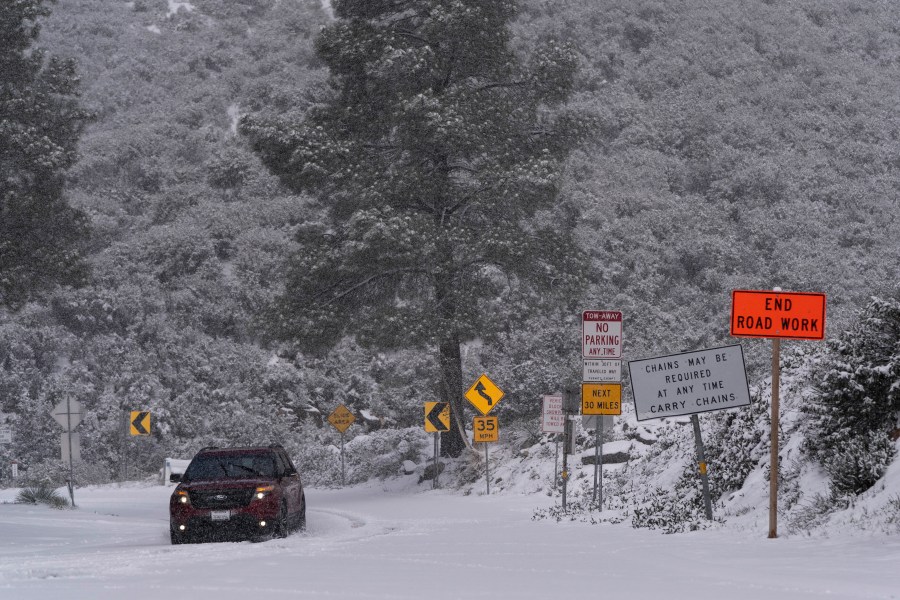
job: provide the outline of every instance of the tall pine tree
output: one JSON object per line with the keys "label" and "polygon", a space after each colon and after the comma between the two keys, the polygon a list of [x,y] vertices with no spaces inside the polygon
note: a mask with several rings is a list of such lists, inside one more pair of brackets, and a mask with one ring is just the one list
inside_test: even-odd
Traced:
{"label": "tall pine tree", "polygon": [[83,279],[86,270],[77,250],[78,242],[87,234],[86,220],[82,214],[68,205],[62,196],[66,173],[76,160],[76,146],[87,116],[78,103],[78,83],[73,62],[50,57],[42,50],[31,48],[40,30],[36,20],[50,13],[41,0],[4,0],[0,5],[0,306],[15,306],[31,297],[33,293],[56,283],[75,284]]}
{"label": "tall pine tree", "polygon": [[576,68],[575,54],[567,47],[548,40],[523,60],[511,50],[509,26],[517,8],[510,0],[336,0],[333,5],[337,20],[322,31],[316,42],[317,53],[330,71],[329,90],[300,118],[247,118],[241,126],[266,164],[291,190],[312,194],[321,208],[321,221],[306,224],[297,237],[302,248],[293,260],[285,291],[275,310],[274,333],[311,351],[330,347],[344,335],[354,335],[363,345],[383,349],[416,347],[436,351],[442,380],[437,384],[442,399],[451,403],[454,425],[444,438],[444,453],[455,457],[464,449],[461,344],[515,325],[502,315],[533,312],[541,300],[577,295],[585,283],[584,262],[570,236],[569,223],[554,217],[561,166],[583,126],[573,114],[559,109],[570,93]]}

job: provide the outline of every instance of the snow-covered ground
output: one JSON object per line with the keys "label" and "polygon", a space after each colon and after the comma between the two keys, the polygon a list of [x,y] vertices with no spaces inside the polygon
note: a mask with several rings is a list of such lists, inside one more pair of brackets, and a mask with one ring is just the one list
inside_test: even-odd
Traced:
{"label": "snow-covered ground", "polygon": [[77,510],[63,510],[12,504],[16,490],[0,490],[0,598],[7,600],[213,598],[222,600],[267,597],[279,598],[370,599],[634,598],[759,600],[900,598],[900,539],[896,536],[853,538],[792,537],[768,540],[763,530],[753,532],[718,529],[671,535],[619,525],[531,520],[534,510],[554,501],[542,494],[462,495],[445,490],[424,490],[401,478],[393,482],[336,490],[308,490],[308,530],[277,541],[170,546],[168,538],[167,502],[172,486],[139,485],[94,487],[76,490]]}

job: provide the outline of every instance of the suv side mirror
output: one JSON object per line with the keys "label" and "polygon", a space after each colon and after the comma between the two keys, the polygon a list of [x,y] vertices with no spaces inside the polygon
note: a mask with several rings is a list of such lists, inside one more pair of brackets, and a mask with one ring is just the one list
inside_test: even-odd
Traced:
{"label": "suv side mirror", "polygon": [[177,483],[181,482],[182,478],[182,474],[178,473],[170,473],[169,481],[173,483]]}

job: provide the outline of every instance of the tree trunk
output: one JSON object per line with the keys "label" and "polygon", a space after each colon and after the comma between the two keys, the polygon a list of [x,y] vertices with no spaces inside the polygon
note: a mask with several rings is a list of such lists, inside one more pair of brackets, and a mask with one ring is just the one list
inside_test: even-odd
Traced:
{"label": "tree trunk", "polygon": [[462,371],[460,345],[457,337],[455,333],[440,342],[441,395],[443,402],[450,402],[451,412],[451,425],[450,430],[441,434],[441,456],[458,457],[466,447],[464,428],[465,419],[463,409]]}
{"label": "tree trunk", "polygon": [[462,361],[460,347],[460,338],[457,326],[457,298],[453,287],[455,270],[452,266],[452,248],[447,248],[446,253],[448,261],[441,273],[434,279],[436,306],[442,324],[439,336],[440,392],[442,401],[450,403],[451,415],[451,425],[450,430],[441,434],[441,456],[458,457],[467,445],[465,437],[463,401]]}

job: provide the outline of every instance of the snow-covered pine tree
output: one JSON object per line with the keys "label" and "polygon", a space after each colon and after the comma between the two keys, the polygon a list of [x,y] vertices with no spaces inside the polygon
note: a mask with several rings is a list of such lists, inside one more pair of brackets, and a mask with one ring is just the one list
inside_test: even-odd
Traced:
{"label": "snow-covered pine tree", "polygon": [[830,346],[815,402],[806,409],[811,415],[809,431],[804,448],[813,457],[819,460],[831,477],[833,490],[839,494],[858,494],[872,486],[883,474],[894,456],[894,447],[890,435],[898,426],[900,411],[900,300],[875,298],[862,312],[859,321]]}
{"label": "snow-covered pine tree", "polygon": [[29,298],[31,294],[54,283],[75,284],[83,279],[86,270],[78,252],[78,243],[86,234],[86,220],[81,213],[68,205],[62,195],[66,173],[76,160],[76,145],[88,115],[78,103],[78,82],[73,61],[57,59],[32,46],[40,30],[36,20],[49,13],[42,0],[4,0],[0,5],[0,305],[14,306]]}
{"label": "snow-covered pine tree", "polygon": [[445,453],[455,456],[463,450],[461,342],[488,336],[507,324],[495,318],[497,306],[517,302],[515,290],[542,290],[543,297],[577,294],[584,285],[583,262],[569,234],[569,223],[546,216],[554,208],[561,165],[585,125],[552,110],[569,96],[576,67],[575,54],[564,44],[547,41],[522,60],[511,48],[508,26],[517,9],[511,0],[334,1],[335,22],[321,31],[316,43],[317,54],[330,70],[330,90],[300,119],[245,119],[241,126],[268,167],[292,190],[311,193],[323,207],[321,223],[309,224],[298,235],[300,246],[273,320],[275,334],[308,350],[327,348],[345,335],[355,335],[360,343],[377,348],[417,347],[437,351],[440,367],[439,395],[451,404],[456,425],[443,441]]}

